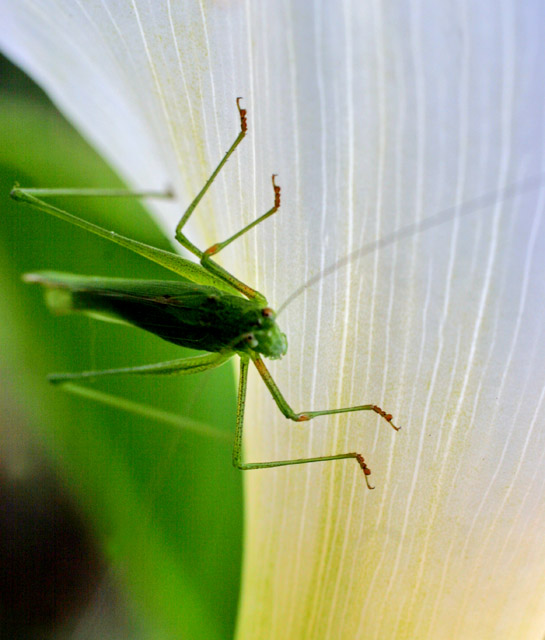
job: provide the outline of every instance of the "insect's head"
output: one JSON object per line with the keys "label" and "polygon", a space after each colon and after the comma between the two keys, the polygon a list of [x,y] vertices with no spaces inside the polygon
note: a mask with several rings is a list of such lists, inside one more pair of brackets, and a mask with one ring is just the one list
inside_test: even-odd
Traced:
{"label": "insect's head", "polygon": [[244,335],[243,342],[246,347],[261,354],[270,359],[278,359],[287,353],[287,337],[280,329],[276,322],[276,314],[269,306],[256,310],[257,315],[253,323],[252,330],[248,332]]}

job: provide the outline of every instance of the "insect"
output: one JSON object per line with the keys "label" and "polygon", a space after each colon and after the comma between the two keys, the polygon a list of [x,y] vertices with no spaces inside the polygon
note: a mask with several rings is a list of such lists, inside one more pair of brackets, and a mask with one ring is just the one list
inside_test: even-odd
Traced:
{"label": "insect", "polygon": [[55,272],[37,272],[24,275],[25,281],[38,283],[45,288],[48,305],[58,313],[80,312],[100,319],[124,323],[141,328],[175,344],[207,353],[165,362],[125,368],[53,374],[48,377],[52,383],[63,384],[109,375],[166,375],[199,373],[219,366],[237,354],[240,359],[236,425],[233,452],[233,463],[240,471],[353,458],[362,470],[368,488],[373,489],[368,478],[371,472],[361,453],[351,452],[317,457],[259,462],[243,462],[242,457],[244,414],[249,365],[252,361],[284,417],[297,422],[305,422],[319,416],[372,410],[397,430],[391,415],[376,405],[368,404],[330,409],[295,412],[285,399],[265,365],[262,357],[278,359],[287,353],[287,338],[277,324],[275,312],[270,308],[264,295],[239,280],[213,260],[213,256],[279,210],[281,192],[272,175],[274,202],[269,210],[226,240],[215,244],[202,252],[182,233],[185,225],[218,174],[247,133],[246,111],[236,99],[240,119],[240,132],[203,187],[186,210],[176,228],[175,239],[199,260],[200,264],[107,230],[47,203],[41,198],[53,195],[99,195],[145,197],[172,197],[170,193],[132,192],[113,190],[88,190],[28,189],[15,186],[11,193],[12,198],[54,216],[122,246],[184,277],[188,281],[160,281],[95,277]]}

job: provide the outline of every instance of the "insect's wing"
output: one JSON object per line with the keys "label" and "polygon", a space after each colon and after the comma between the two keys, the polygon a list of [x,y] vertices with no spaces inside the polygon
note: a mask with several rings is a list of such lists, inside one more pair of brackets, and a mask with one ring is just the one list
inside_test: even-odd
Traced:
{"label": "insect's wing", "polygon": [[57,314],[80,313],[102,320],[121,323],[143,329],[175,344],[197,350],[217,352],[231,350],[241,335],[248,331],[244,323],[249,312],[255,312],[255,303],[242,297],[220,291],[216,288],[183,281],[143,280],[97,277],[55,272],[38,272],[24,275],[24,281],[42,284],[44,288],[46,301],[52,312]]}
{"label": "insect's wing", "polygon": [[[37,283],[43,286],[47,305],[51,312],[57,315],[64,315],[74,313],[81,313],[100,320],[133,326],[132,321],[102,307],[95,301],[111,292],[116,285],[123,290],[125,286],[135,281],[120,279],[110,279],[50,271],[23,274],[23,281],[31,283]],[[84,296],[84,292],[94,293],[94,303],[91,295]],[[129,290],[126,295],[130,295]]]}

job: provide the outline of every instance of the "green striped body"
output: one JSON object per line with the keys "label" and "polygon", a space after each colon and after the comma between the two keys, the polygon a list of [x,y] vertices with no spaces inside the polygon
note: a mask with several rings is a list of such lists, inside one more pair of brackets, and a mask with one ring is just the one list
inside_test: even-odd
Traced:
{"label": "green striped body", "polygon": [[51,309],[57,313],[79,312],[105,320],[120,322],[139,327],[175,344],[192,349],[213,352],[259,353],[269,358],[280,358],[287,351],[287,339],[276,323],[272,310],[254,301],[210,287],[184,281],[137,280],[83,276],[56,272],[39,272],[25,275],[25,281],[37,282],[46,288],[46,299]]}

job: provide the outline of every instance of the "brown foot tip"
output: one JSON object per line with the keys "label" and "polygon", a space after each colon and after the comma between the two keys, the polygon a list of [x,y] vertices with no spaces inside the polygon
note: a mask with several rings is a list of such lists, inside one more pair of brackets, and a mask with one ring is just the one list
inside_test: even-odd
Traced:
{"label": "brown foot tip", "polygon": [[366,464],[362,455],[358,453],[354,454],[356,459],[360,466],[364,474],[365,479],[368,489],[372,490],[376,487],[370,485],[369,483],[368,476],[371,475],[371,471]]}
{"label": "brown foot tip", "polygon": [[387,413],[379,407],[377,406],[373,406],[373,410],[383,418],[391,425],[394,430],[398,431],[402,428],[394,425],[392,421],[393,417],[391,414]]}
{"label": "brown foot tip", "polygon": [[274,192],[275,197],[274,202],[274,208],[277,209],[280,207],[281,202],[280,197],[281,199],[281,187],[277,185],[276,186],[275,179],[277,176],[277,174],[273,174],[272,177],[272,181]]}
{"label": "brown foot tip", "polygon": [[237,97],[236,99],[237,107],[239,111],[241,122],[241,131],[246,133],[247,129],[247,117],[246,119],[247,110],[241,107],[240,104],[241,97]]}

